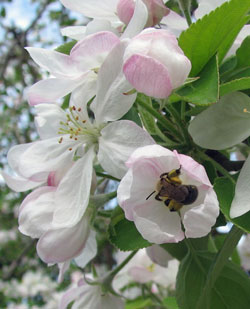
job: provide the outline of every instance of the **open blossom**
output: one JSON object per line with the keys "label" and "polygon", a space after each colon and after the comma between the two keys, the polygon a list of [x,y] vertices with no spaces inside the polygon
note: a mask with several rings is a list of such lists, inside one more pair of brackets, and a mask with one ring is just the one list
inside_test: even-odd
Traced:
{"label": "open blossom", "polygon": [[130,41],[124,55],[124,62],[123,71],[127,79],[134,87],[138,91],[157,98],[166,98],[171,94],[172,90],[182,85],[185,81],[191,69],[191,64],[189,60],[178,45],[176,37],[171,33],[165,30],[149,28],[144,30]]}
{"label": "open blossom", "polygon": [[[36,105],[37,114],[36,119],[36,124],[41,140],[27,144],[15,146],[8,152],[8,161],[17,175],[17,179],[7,175],[8,182],[14,190],[19,182],[25,183],[26,178],[30,189],[43,183],[43,186],[35,190],[23,201],[19,215],[19,228],[25,234],[35,238],[40,238],[37,247],[39,256],[48,263],[63,263],[74,257],[78,256],[86,246],[91,233],[89,222],[88,208],[93,169],[93,162],[97,158],[104,170],[115,177],[120,178],[125,174],[126,170],[125,162],[133,151],[139,146],[155,143],[148,133],[131,121],[125,120],[115,121],[123,116],[131,107],[135,99],[135,94],[125,94],[131,89],[131,85],[127,82],[122,72],[122,58],[126,44],[125,42],[115,47],[107,58],[99,71],[97,83],[97,95],[91,106],[95,119],[91,120],[88,116],[86,101],[82,100],[81,90],[72,93],[69,111],[65,111],[55,104],[42,104]],[[22,188],[28,188],[24,184]]]}
{"label": "open blossom", "polygon": [[[201,237],[207,235],[214,224],[219,213],[218,201],[216,195],[203,167],[191,158],[191,157],[173,152],[158,145],[152,145],[139,148],[134,152],[126,163],[129,169],[118,187],[118,202],[125,212],[126,218],[134,222],[138,230],[144,238],[151,242],[158,244],[170,242],[180,242],[185,236],[189,238]],[[167,174],[174,170],[176,175],[172,178]],[[175,190],[178,185],[182,185],[181,192]],[[159,183],[165,184],[162,190]],[[163,182],[159,182],[163,174]],[[182,223],[185,230],[182,230]],[[171,184],[170,188],[167,183]]]}
{"label": "open blossom", "polygon": [[78,286],[69,289],[63,296],[61,300],[59,305],[59,309],[66,309],[71,302],[74,301],[72,308],[73,309],[124,309],[124,303],[122,299],[107,292],[103,293],[101,285],[89,285],[83,278],[78,281]]}
{"label": "open blossom", "polygon": [[108,54],[116,44],[120,42],[118,37],[114,33],[104,31],[88,36],[76,44],[71,51],[69,56],[58,52],[39,48],[30,47],[26,48],[32,58],[37,64],[51,73],[52,77],[38,82],[28,89],[28,100],[31,105],[53,102],[71,92],[77,91],[81,93],[83,97],[87,102],[95,95],[96,91],[97,72]]}
{"label": "open blossom", "polygon": [[[126,265],[115,277],[113,282],[113,286],[116,291],[118,291],[132,282],[142,283],[142,284],[151,282],[158,284],[166,288],[173,289],[175,285],[177,272],[178,272],[179,262],[171,257],[170,255],[166,254],[165,264],[164,267],[157,264],[153,262],[147,253],[147,249],[140,249],[135,255]],[[118,252],[116,257],[119,264],[129,255],[129,252]],[[152,250],[156,250],[154,247]]]}

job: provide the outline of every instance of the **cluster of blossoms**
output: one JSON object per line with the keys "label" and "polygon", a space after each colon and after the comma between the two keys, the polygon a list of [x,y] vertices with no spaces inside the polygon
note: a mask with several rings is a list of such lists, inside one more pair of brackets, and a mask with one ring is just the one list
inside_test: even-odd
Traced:
{"label": "cluster of blossoms", "polygon": [[[109,175],[121,181],[117,192],[119,205],[124,211],[126,219],[133,221],[143,238],[153,244],[176,243],[186,238],[200,238],[209,233],[219,214],[218,200],[203,166],[190,157],[167,149],[157,144],[147,131],[130,120],[122,119],[135,103],[138,92],[157,99],[165,99],[176,89],[184,84],[191,69],[191,63],[178,45],[176,35],[169,31],[174,13],[167,8],[162,0],[84,0],[61,0],[62,4],[68,8],[79,12],[92,19],[86,27],[68,27],[62,30],[63,34],[78,41],[71,50],[69,55],[54,51],[30,47],[26,49],[34,61],[41,67],[50,72],[50,77],[38,82],[28,90],[28,102],[36,111],[35,123],[40,139],[32,143],[14,146],[8,153],[8,161],[16,176],[2,173],[8,186],[16,191],[34,190],[23,200],[19,210],[19,230],[24,234],[38,239],[37,250],[39,257],[47,264],[59,264],[61,281],[72,259],[82,268],[97,254],[96,232],[93,227],[96,213],[95,207],[89,202],[96,189],[96,176],[94,167],[98,165]],[[158,249],[152,247],[147,250],[153,261],[146,256],[146,250],[139,251],[114,280],[112,292],[104,290],[100,280],[81,278],[76,287],[69,290],[62,299],[60,307],[65,309],[72,301],[76,300],[72,308],[124,308],[124,302],[116,295],[122,293],[121,289],[132,281],[141,283],[154,282],[156,290],[161,286],[173,288],[178,267],[178,261],[169,261],[168,267],[165,263],[169,258],[160,259]],[[67,109],[62,108],[61,99],[70,93],[69,105]]]}

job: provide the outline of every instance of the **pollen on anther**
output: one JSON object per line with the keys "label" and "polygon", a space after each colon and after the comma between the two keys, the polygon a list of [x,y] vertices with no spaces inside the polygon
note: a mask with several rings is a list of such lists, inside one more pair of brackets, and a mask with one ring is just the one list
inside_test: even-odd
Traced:
{"label": "pollen on anther", "polygon": [[76,108],[74,105],[72,108],[75,112]]}
{"label": "pollen on anther", "polygon": [[63,139],[63,137],[61,137],[58,142],[61,143],[62,143]]}
{"label": "pollen on anther", "polygon": [[244,108],[243,111],[245,113],[250,113],[247,109],[248,108]]}
{"label": "pollen on anther", "polygon": [[82,120],[82,123],[86,123],[86,120]]}
{"label": "pollen on anther", "polygon": [[72,151],[72,148],[69,148],[69,151]]}
{"label": "pollen on anther", "polygon": [[78,112],[81,112],[81,108],[78,108]]}
{"label": "pollen on anther", "polygon": [[79,140],[76,138],[75,138],[74,137],[75,141]]}
{"label": "pollen on anther", "polygon": [[77,115],[75,119],[78,121],[79,119],[79,117]]}

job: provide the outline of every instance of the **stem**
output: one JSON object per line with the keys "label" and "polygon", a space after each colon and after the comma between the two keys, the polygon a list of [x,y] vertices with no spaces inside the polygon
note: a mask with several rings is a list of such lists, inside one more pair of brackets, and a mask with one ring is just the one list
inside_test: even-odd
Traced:
{"label": "stem", "polygon": [[[214,284],[219,276],[228,259],[232,254],[240,239],[243,234],[243,231],[238,228],[239,227],[233,226],[226,238],[221,249],[218,253],[215,259],[213,264],[211,265],[203,291],[199,299],[198,303],[197,308],[208,309],[211,308],[209,303],[210,299],[210,294]],[[204,308],[204,304],[206,304],[206,307]]]}
{"label": "stem", "polygon": [[111,281],[115,275],[131,260],[137,252],[139,250],[136,250],[134,251],[120,264],[113,270],[108,274],[108,278],[111,278]]}
{"label": "stem", "polygon": [[190,1],[188,0],[178,0],[179,6],[183,13],[186,19],[189,26],[192,24],[192,21],[190,13]]}
{"label": "stem", "polygon": [[91,206],[92,204],[94,208],[97,209],[99,208],[109,201],[117,196],[117,191],[112,191],[114,192],[99,194],[95,195],[91,195],[90,198],[89,203]]}
{"label": "stem", "polygon": [[152,293],[149,287],[145,284],[143,285],[145,289],[145,291],[146,289],[148,293],[149,291],[150,296],[157,301],[158,304],[159,302],[160,306],[162,304],[162,300],[156,295]]}
{"label": "stem", "polygon": [[182,138],[178,131],[171,121],[170,121],[160,113],[151,107],[145,102],[138,98],[137,99],[137,103],[150,113],[153,116],[166,128],[172,133],[180,140],[182,139]]}
{"label": "stem", "polygon": [[187,246],[193,258],[199,267],[201,271],[205,274],[206,274],[206,271],[200,261],[198,257],[197,259],[196,251],[195,248],[194,248],[192,243],[189,238],[185,238],[185,243]]}
{"label": "stem", "polygon": [[110,175],[99,172],[96,172],[96,174],[97,176],[106,178],[116,181],[120,181],[120,180]]}
{"label": "stem", "polygon": [[210,157],[203,152],[201,151],[199,151],[199,156],[203,159],[207,161],[209,161],[213,164],[216,169],[217,170],[222,174],[232,181],[233,184],[235,184],[235,180],[234,179],[225,168],[223,168],[220,164]]}
{"label": "stem", "polygon": [[190,145],[190,139],[188,131],[187,131],[185,126],[179,114],[176,110],[171,104],[167,104],[166,107],[167,109],[175,120],[175,121],[178,126],[187,145]]}

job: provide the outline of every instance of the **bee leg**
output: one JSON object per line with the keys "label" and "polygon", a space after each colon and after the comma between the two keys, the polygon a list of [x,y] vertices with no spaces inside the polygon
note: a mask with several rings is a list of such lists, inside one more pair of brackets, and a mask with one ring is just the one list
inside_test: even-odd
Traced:
{"label": "bee leg", "polygon": [[173,212],[177,211],[181,209],[183,205],[182,204],[177,202],[173,200],[170,200],[170,201],[167,206],[168,206],[168,207],[171,212]]}
{"label": "bee leg", "polygon": [[160,198],[159,192],[155,197],[156,200],[161,201],[163,200]]}

